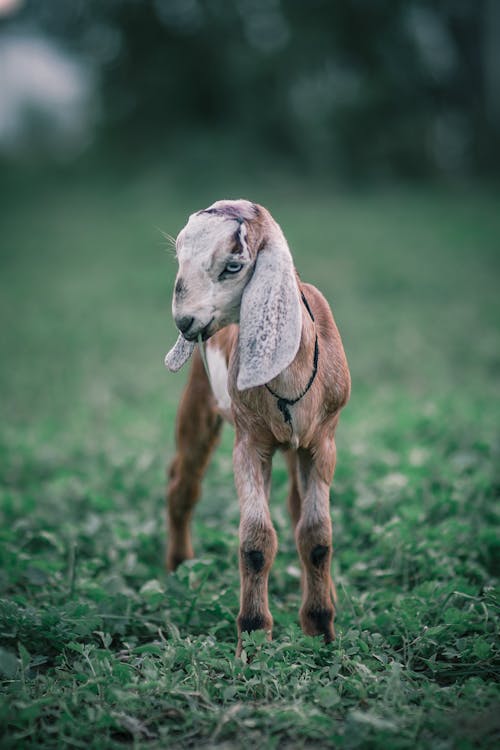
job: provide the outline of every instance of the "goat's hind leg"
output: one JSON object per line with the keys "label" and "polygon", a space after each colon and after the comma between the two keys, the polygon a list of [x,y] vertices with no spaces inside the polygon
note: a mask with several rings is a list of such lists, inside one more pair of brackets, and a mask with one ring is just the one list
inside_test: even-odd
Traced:
{"label": "goat's hind leg", "polygon": [[288,467],[290,481],[287,502],[288,509],[292,522],[294,531],[300,519],[302,502],[301,499],[298,472],[298,462],[296,450],[289,450],[284,453],[285,460]]}
{"label": "goat's hind leg", "polygon": [[191,539],[190,523],[193,510],[201,492],[201,482],[212,452],[217,442],[223,420],[216,410],[212,392],[198,352],[195,352],[188,382],[181,399],[177,417],[176,430],[176,453],[170,467],[167,494],[168,538],[166,566],[169,571],[175,570],[180,563],[194,556]]}

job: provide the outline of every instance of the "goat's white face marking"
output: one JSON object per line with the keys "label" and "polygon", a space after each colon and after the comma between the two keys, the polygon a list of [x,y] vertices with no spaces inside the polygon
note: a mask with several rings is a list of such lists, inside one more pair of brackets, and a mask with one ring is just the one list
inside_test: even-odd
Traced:
{"label": "goat's white face marking", "polygon": [[247,241],[247,231],[244,223],[235,218],[208,212],[202,212],[191,215],[187,224],[178,235],[176,246],[179,269],[172,307],[174,318],[194,318],[192,328],[187,332],[191,335],[205,329],[209,336],[230,323],[238,322],[242,294],[252,270],[253,264]]}

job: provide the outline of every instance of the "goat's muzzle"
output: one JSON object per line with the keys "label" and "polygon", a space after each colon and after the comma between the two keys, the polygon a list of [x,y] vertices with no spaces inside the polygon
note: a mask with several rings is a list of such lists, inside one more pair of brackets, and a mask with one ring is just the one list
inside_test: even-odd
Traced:
{"label": "goat's muzzle", "polygon": [[212,317],[207,324],[194,318],[186,316],[181,317],[176,317],[175,322],[177,327],[185,339],[192,342],[197,340],[201,336],[203,341],[207,340],[214,332],[211,328],[215,317]]}
{"label": "goat's muzzle", "polygon": [[188,332],[192,325],[194,321],[194,317],[185,316],[175,318],[175,323],[180,332],[184,335]]}

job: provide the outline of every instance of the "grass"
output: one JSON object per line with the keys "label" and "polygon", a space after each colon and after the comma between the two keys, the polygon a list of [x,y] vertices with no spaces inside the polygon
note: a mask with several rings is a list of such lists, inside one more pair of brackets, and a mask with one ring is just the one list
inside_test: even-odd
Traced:
{"label": "grass", "polygon": [[[2,177],[1,334],[2,339],[0,448],[2,463],[0,552],[0,741],[2,748],[234,747],[297,748],[493,748],[499,741],[498,561],[499,418],[498,255],[500,236],[499,193],[493,189],[418,189],[344,195],[334,190],[257,179],[251,190],[229,178],[222,188],[179,186],[160,173],[144,173],[131,181],[102,174],[26,180],[7,174]],[[167,577],[164,571],[164,468],[173,451],[173,421],[184,375],[167,375],[161,360],[174,339],[168,301],[176,268],[158,230],[176,233],[189,212],[223,195],[245,194],[269,205],[285,229],[303,279],[317,283],[330,299],[345,342],[353,377],[353,395],[338,430],[338,467],[332,493],[335,550],[334,575],[338,590],[337,641],[330,647],[302,635],[296,623],[300,598],[298,562],[285,509],[287,478],[283,462],[276,458],[271,508],[281,544],[269,584],[275,622],[274,642],[266,644],[259,633],[247,637],[243,660],[234,659],[236,613],[238,608],[237,532],[238,512],[231,472],[231,432],[228,428],[208,473],[194,525],[197,558]]]}

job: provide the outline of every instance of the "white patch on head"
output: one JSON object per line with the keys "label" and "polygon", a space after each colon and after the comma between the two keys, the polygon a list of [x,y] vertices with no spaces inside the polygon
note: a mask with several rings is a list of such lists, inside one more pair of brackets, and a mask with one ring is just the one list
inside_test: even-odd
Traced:
{"label": "white patch on head", "polygon": [[177,254],[179,262],[186,263],[194,260],[198,266],[208,268],[215,248],[226,245],[229,247],[231,237],[234,237],[235,223],[222,216],[206,214],[192,214],[187,224],[178,236],[177,245]]}
{"label": "white patch on head", "polygon": [[221,350],[208,344],[206,348],[206,353],[210,377],[211,386],[219,408],[223,410],[229,410],[231,406],[231,400],[229,395],[227,383],[228,377],[228,370],[225,358]]}
{"label": "white patch on head", "polygon": [[[232,202],[227,201],[217,203],[205,210],[192,214],[188,222],[178,235],[176,245],[179,270],[177,278],[182,280],[183,294],[174,294],[172,306],[173,317],[189,317],[194,319],[193,328],[195,333],[210,325],[210,335],[229,324],[238,322],[241,296],[252,269],[252,255],[249,247],[244,217],[254,214],[253,204],[244,201]],[[228,263],[241,263],[242,269],[233,275],[225,274],[225,268]]]}

